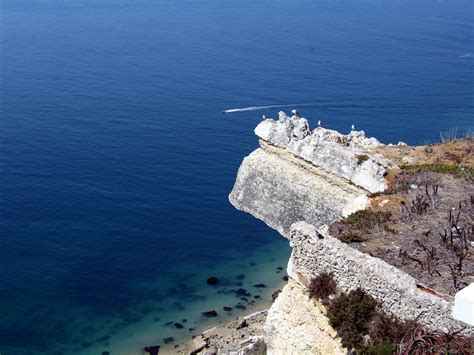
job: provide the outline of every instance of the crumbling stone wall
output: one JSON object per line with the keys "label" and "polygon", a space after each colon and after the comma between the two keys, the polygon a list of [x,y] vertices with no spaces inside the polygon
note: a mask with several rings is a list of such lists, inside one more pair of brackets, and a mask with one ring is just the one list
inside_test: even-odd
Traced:
{"label": "crumbling stone wall", "polygon": [[[341,242],[324,231],[320,233],[314,226],[304,222],[297,222],[291,226],[290,237],[290,245],[294,248],[287,269],[289,277],[306,286],[310,280],[323,272],[331,273],[340,289],[344,292],[348,292],[359,287],[381,304],[385,312],[402,320],[415,320],[431,329],[435,329],[447,332],[466,327],[462,323],[452,318],[452,301],[424,291],[418,287],[416,279],[382,260],[363,253]],[[473,334],[473,327],[469,327],[466,331]]]}

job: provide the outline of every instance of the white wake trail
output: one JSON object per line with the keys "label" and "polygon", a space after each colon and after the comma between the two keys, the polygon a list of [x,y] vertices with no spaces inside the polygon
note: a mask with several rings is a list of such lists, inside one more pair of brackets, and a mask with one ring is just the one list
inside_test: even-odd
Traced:
{"label": "white wake trail", "polygon": [[313,104],[304,103],[306,104],[293,104],[275,105],[257,106],[253,106],[241,108],[228,109],[224,110],[223,109],[223,113],[233,113],[238,112],[253,111],[260,110],[278,108],[297,107],[310,106],[314,106],[318,104],[314,103],[311,103]]}

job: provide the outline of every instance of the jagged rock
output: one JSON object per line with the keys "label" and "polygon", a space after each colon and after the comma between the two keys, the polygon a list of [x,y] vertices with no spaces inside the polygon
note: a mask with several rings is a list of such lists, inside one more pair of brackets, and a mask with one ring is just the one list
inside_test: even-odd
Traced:
{"label": "jagged rock", "polygon": [[[314,226],[304,222],[296,222],[291,229],[291,238],[290,242],[293,248],[287,270],[291,279],[295,280],[304,285],[321,273],[325,272],[330,273],[336,282],[339,290],[346,293],[359,287],[368,295],[372,297],[377,301],[384,312],[403,321],[414,321],[430,329],[447,332],[464,328],[462,324],[452,317],[451,302],[420,289],[416,279],[399,269],[379,259],[357,250],[329,235],[326,230],[317,230]],[[318,233],[324,234],[323,240],[317,237]],[[469,330],[473,332],[474,327]]]}
{"label": "jagged rock", "polygon": [[218,278],[214,277],[209,277],[207,280],[207,284],[211,285],[215,285],[218,284],[219,281]]}
{"label": "jagged rock", "polygon": [[216,317],[218,315],[216,311],[214,310],[210,310],[212,311],[206,311],[202,313],[205,317]]}
{"label": "jagged rock", "polygon": [[246,326],[248,325],[246,319],[240,319],[236,328],[236,329],[240,329],[244,327],[248,327]]}
{"label": "jagged rock", "polygon": [[144,351],[149,353],[151,355],[158,355],[160,348],[160,346],[148,346],[150,347],[146,347],[145,346]]}
{"label": "jagged rock", "polygon": [[318,226],[327,223],[365,207],[370,202],[365,191],[336,176],[328,174],[324,171],[295,157],[286,151],[262,143],[262,148],[256,150],[244,159],[239,169],[237,179],[229,198],[230,202],[238,209],[245,211],[262,220],[285,237],[289,236],[290,227],[292,223],[303,220]]}
{"label": "jagged rock", "polygon": [[342,346],[337,338],[335,333],[330,326],[328,318],[323,314],[311,299],[306,294],[303,287],[297,284],[291,280],[283,289],[279,296],[275,301],[269,311],[264,327],[264,336],[268,354],[319,354],[324,355],[336,354],[341,355],[346,354],[346,350]]}
{"label": "jagged rock", "polygon": [[281,290],[277,290],[273,292],[272,295],[272,301],[274,302],[277,298],[281,292]]}
{"label": "jagged rock", "polygon": [[[383,191],[387,186],[384,178],[388,162],[378,155],[369,153],[368,149],[382,144],[374,138],[366,138],[364,131],[352,131],[347,136],[336,131],[319,127],[310,133],[307,120],[296,116],[288,117],[281,111],[278,121],[268,119],[261,122],[255,129],[255,134],[265,141],[275,146],[286,150],[294,155],[307,161],[329,172],[348,180],[372,193]],[[367,155],[369,159],[362,162],[357,157],[362,154]]]}
{"label": "jagged rock", "polygon": [[239,354],[244,355],[265,355],[267,349],[263,336],[252,336],[239,342],[239,345],[240,349]]}
{"label": "jagged rock", "polygon": [[286,275],[281,278],[285,281],[288,281],[289,278],[288,275]]}
{"label": "jagged rock", "polygon": [[197,337],[187,344],[186,348],[186,352],[189,354],[193,355],[198,353],[204,349],[207,345],[207,343],[203,337]]}

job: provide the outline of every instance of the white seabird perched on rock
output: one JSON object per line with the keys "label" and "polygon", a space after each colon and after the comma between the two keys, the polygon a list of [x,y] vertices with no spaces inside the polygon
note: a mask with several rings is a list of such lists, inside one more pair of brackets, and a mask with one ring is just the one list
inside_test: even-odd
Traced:
{"label": "white seabird perched on rock", "polygon": [[351,129],[353,131],[355,131],[355,126],[356,125],[352,124]]}
{"label": "white seabird perched on rock", "polygon": [[320,121],[319,119],[317,123],[318,127],[320,127],[322,123],[321,120]]}
{"label": "white seabird perched on rock", "polygon": [[293,109],[291,112],[293,115],[298,116],[299,114],[296,109]]}
{"label": "white seabird perched on rock", "polygon": [[262,115],[262,119],[265,120],[266,119],[266,115]]}

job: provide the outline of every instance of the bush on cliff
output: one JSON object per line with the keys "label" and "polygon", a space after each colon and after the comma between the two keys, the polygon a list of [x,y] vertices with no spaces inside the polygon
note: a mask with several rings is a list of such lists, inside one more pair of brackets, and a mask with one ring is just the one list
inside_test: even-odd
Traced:
{"label": "bush on cliff", "polygon": [[349,293],[340,295],[328,306],[328,317],[331,325],[337,332],[341,339],[343,347],[359,349],[363,347],[363,338],[367,333],[370,319],[375,315],[376,303],[374,299],[366,294],[359,288]]}
{"label": "bush on cliff", "polygon": [[327,303],[328,297],[336,292],[336,284],[334,280],[332,275],[325,272],[323,272],[313,279],[312,279],[310,284],[308,288],[310,298],[315,298],[320,300],[324,303]]}
{"label": "bush on cliff", "polygon": [[389,221],[391,217],[391,212],[375,211],[368,209],[364,209],[366,210],[361,210],[354,213],[347,217],[347,219],[343,222],[348,225],[358,229],[362,231],[367,231],[375,226],[383,224]]}

